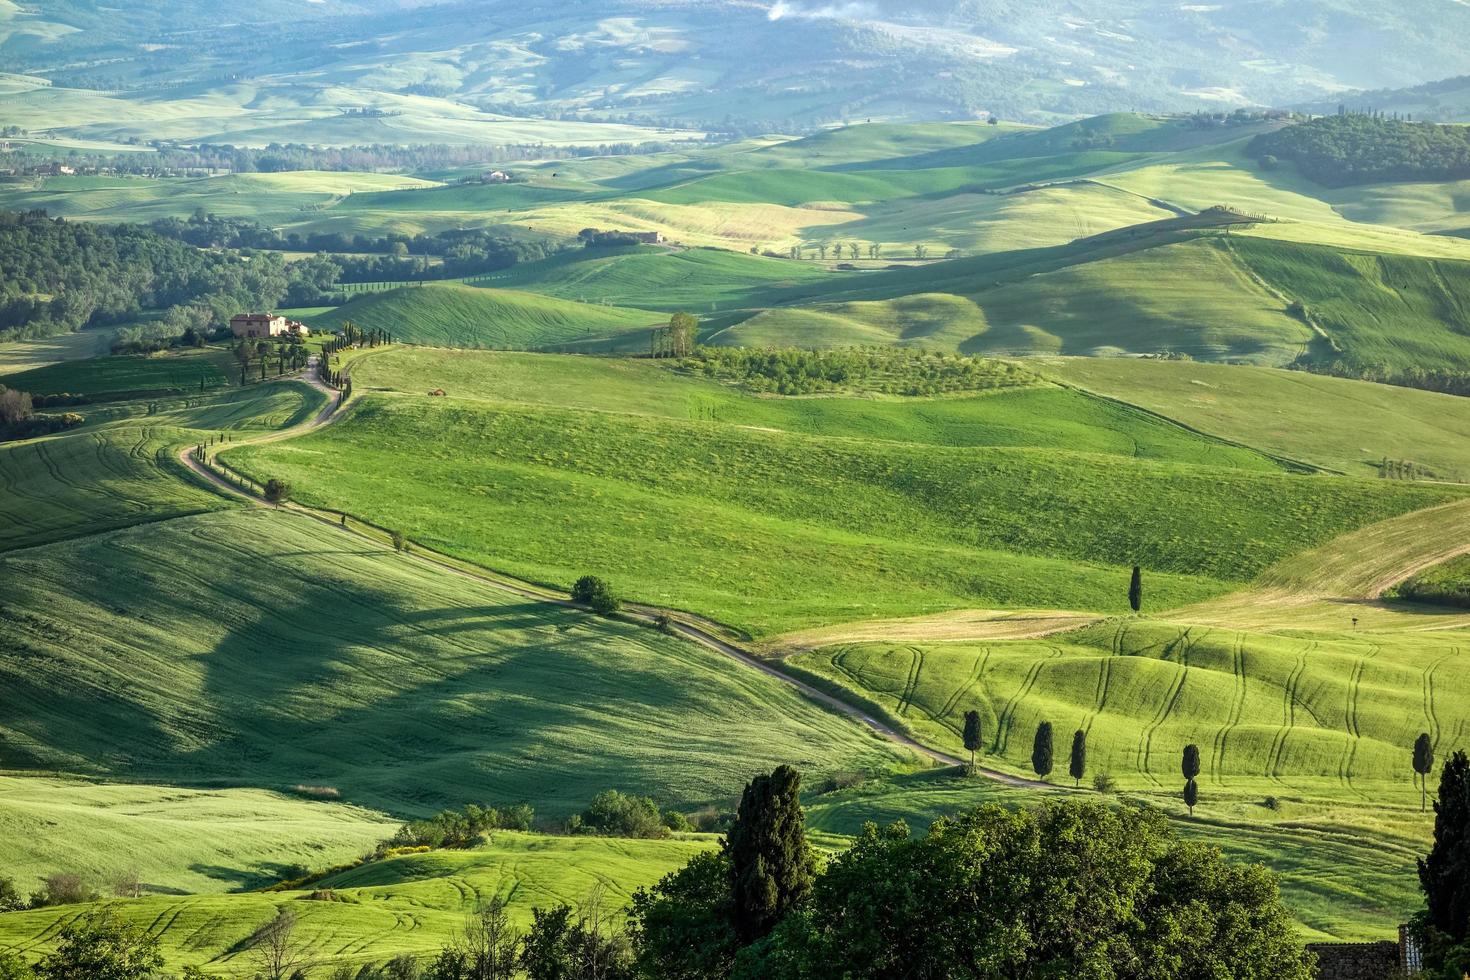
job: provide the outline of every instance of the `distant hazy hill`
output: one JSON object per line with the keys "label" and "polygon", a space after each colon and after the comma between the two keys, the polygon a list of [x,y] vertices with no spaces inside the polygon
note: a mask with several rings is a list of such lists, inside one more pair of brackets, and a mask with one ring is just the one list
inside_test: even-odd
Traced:
{"label": "distant hazy hill", "polygon": [[1412,116],[1416,120],[1443,122],[1470,122],[1470,75],[1464,75],[1401,89],[1385,89],[1349,94],[1307,104],[1299,108],[1309,112],[1327,114],[1336,112],[1339,106],[1358,111],[1369,109]]}
{"label": "distant hazy hill", "polygon": [[[806,0],[530,0],[517,4],[480,0],[425,5],[396,0],[266,1],[249,5],[167,0],[148,9],[46,0],[24,7],[0,0],[0,66],[66,87],[123,94],[95,100],[1,87],[0,114],[40,122],[26,102],[43,101],[52,127],[103,137],[118,119],[139,119],[140,101],[185,100],[202,116],[194,138],[327,140],[390,138],[394,125],[333,127],[318,135],[299,125],[304,114],[367,106],[405,116],[484,112],[516,116],[574,112],[605,120],[779,129],[866,118],[938,118],[986,114],[1040,120],[1122,109],[1155,110],[1298,102],[1341,90],[1410,85],[1470,69],[1470,5],[1437,0],[1431,17],[1388,0],[1190,3],[1173,0],[1083,0],[1073,3],[1002,0],[872,0],[837,4]],[[244,127],[240,111],[266,125]]]}

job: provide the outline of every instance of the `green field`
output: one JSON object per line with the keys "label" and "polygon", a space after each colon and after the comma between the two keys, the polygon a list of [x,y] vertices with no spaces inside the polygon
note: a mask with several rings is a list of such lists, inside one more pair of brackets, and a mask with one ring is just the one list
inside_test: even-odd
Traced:
{"label": "green field", "polygon": [[841,768],[888,769],[905,758],[853,723],[815,707],[781,684],[698,646],[554,605],[528,601],[293,514],[236,509],[176,519],[8,554],[0,563],[8,627],[0,669],[21,710],[8,714],[1,729],[11,765],[141,781],[286,789],[299,784],[333,787],[344,800],[402,813],[422,813],[471,801],[530,802],[545,816],[567,816],[608,786],[655,794],[668,805],[725,800],[759,768],[790,760],[816,773]]}
{"label": "green field", "polygon": [[397,828],[386,816],[356,807],[253,789],[193,789],[171,786],[118,784],[32,775],[0,776],[0,867],[24,892],[36,888],[43,876],[59,871],[79,874],[103,892],[121,874],[135,869],[148,891],[162,893],[223,893],[273,884],[294,865],[323,868],[357,859]]}
{"label": "green field", "polygon": [[591,305],[512,290],[489,289],[454,283],[433,283],[358,296],[329,313],[311,318],[312,329],[334,331],[349,319],[363,329],[387,330],[397,341],[430,346],[521,349],[549,347],[594,341],[645,330],[667,318],[646,311]]}
{"label": "green field", "polygon": [[[153,896],[111,904],[118,916],[159,936],[169,967],[201,966],[211,975],[251,976],[257,968],[245,950],[252,933],[284,906],[298,915],[300,935],[327,964],[383,962],[403,952],[431,957],[465,927],[466,917],[491,896],[505,900],[512,922],[521,929],[530,924],[530,909],[563,901],[578,905],[599,885],[612,907],[621,907],[637,887],[646,886],[714,844],[714,838],[654,841],[555,837],[501,831],[490,846],[472,851],[432,853],[394,858],[324,880],[318,887],[331,890],[332,899],[311,901],[309,892],[183,897]],[[60,927],[88,909],[72,906],[0,915],[0,945],[28,953],[48,949]]]}
{"label": "green field", "polygon": [[1039,721],[1050,720],[1069,743],[1073,730],[1087,730],[1089,764],[1116,777],[1124,787],[1172,790],[1183,744],[1198,743],[1203,756],[1202,788],[1323,798],[1357,798],[1408,805],[1419,797],[1403,757],[1419,731],[1429,731],[1441,755],[1465,745],[1470,676],[1456,660],[1466,634],[1446,631],[1427,643],[1422,637],[1378,634],[1370,638],[1324,633],[1295,637],[1192,627],[1145,620],[1120,620],[1033,642],[896,647],[880,644],[845,645],[798,655],[790,662],[878,702],[928,744],[958,755],[963,712],[978,709],[986,732],[986,760],[1017,771],[1029,770],[1032,736]]}
{"label": "green field", "polygon": [[248,434],[288,427],[315,415],[325,400],[316,390],[294,383],[274,383],[221,393],[105,406],[80,406],[89,421],[81,427],[43,438],[0,445],[0,552],[216,509],[226,505],[216,493],[194,484],[174,455],[178,450],[212,437],[243,438]]}
{"label": "green field", "polygon": [[1354,475],[1379,476],[1383,459],[1415,461],[1436,479],[1470,481],[1470,402],[1461,397],[1291,371],[1133,358],[1071,358],[1035,365],[1045,374],[1096,393],[1135,404],[1216,436],[1244,443],[1262,450]]}
{"label": "green field", "polygon": [[63,360],[57,363],[0,376],[0,383],[35,395],[74,394],[97,400],[196,393],[226,386],[232,382],[226,371],[238,370],[221,351],[205,350],[180,354],[116,356]]}
{"label": "green field", "polygon": [[[743,396],[758,414],[678,404],[661,419],[626,414],[626,401],[606,410],[512,403],[514,383],[474,385],[475,363],[494,364],[501,355],[394,352],[372,359],[377,380],[397,362],[426,358],[466,365],[457,378],[430,373],[449,398],[373,392],[344,421],[305,439],[226,452],[226,457],[258,479],[290,479],[305,502],[351,512],[464,558],[531,579],[566,586],[582,572],[604,573],[634,598],[704,613],[762,636],[825,623],[998,605],[1117,611],[1128,564],[1139,561],[1155,572],[1160,601],[1178,605],[1248,580],[1274,560],[1360,525],[1450,498],[1444,489],[1262,472],[1272,463],[1147,419],[1055,393],[1050,407],[1074,414],[1068,425],[1029,423],[1048,393],[1002,392],[967,400],[915,400],[870,413],[869,404],[797,399],[790,432],[777,428],[769,400]],[[1138,445],[1162,433],[1152,459],[1108,457],[1108,450],[1136,457]],[[582,372],[582,358],[547,359],[548,370]],[[1146,526],[1126,519],[1136,509],[1151,515]],[[967,439],[942,436],[963,420]],[[406,471],[392,461],[412,455],[419,464]],[[687,400],[711,389],[690,384]],[[556,390],[538,379],[525,387]]]}

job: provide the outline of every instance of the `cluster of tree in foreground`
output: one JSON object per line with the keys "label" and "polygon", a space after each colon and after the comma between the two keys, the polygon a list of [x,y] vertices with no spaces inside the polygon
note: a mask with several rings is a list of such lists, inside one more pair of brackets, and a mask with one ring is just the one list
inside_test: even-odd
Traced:
{"label": "cluster of tree in foreground", "polygon": [[1284,160],[1293,162],[1303,174],[1319,184],[1335,187],[1389,181],[1444,181],[1470,178],[1470,127],[1417,122],[1377,113],[1341,113],[1312,119],[1252,138],[1246,151],[1268,169]]}

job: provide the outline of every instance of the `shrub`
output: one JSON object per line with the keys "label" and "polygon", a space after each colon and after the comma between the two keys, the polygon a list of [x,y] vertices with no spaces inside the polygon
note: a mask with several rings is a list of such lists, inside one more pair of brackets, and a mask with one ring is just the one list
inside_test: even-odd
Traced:
{"label": "shrub", "polygon": [[1262,805],[1266,808],[1273,811],[1279,811],[1282,805],[1279,799],[1274,796],[1267,796],[1263,801]]}
{"label": "shrub", "polygon": [[664,838],[669,832],[657,805],[651,798],[626,795],[613,788],[598,794],[581,814],[572,829],[577,832],[641,838]]}
{"label": "shrub", "polygon": [[0,913],[23,910],[27,904],[25,898],[20,892],[11,878],[5,877],[0,877]]}
{"label": "shrub", "polygon": [[673,832],[680,833],[692,832],[693,827],[688,818],[682,813],[672,810],[666,810],[662,818],[663,826]]}
{"label": "shrub", "polygon": [[43,887],[32,899],[31,905],[37,908],[71,904],[79,904],[97,900],[99,894],[78,874],[57,872],[43,879]]}
{"label": "shrub", "polygon": [[28,963],[17,955],[9,952],[0,952],[0,980],[33,980],[35,974]]}
{"label": "shrub", "polygon": [[578,579],[574,584],[571,591],[571,599],[585,605],[601,615],[611,615],[619,609],[621,603],[608,584],[598,576],[586,575]]}
{"label": "shrub", "polygon": [[825,793],[838,791],[860,786],[867,782],[868,777],[866,773],[854,770],[842,770],[833,773],[826,779],[818,792]]}
{"label": "shrub", "polygon": [[105,978],[109,980],[149,980],[163,964],[158,939],[115,918],[110,910],[103,911],[75,919],[62,929],[56,950],[39,963],[36,973],[43,980],[80,980],[84,978]]}
{"label": "shrub", "polygon": [[1116,781],[1110,773],[1106,772],[1098,772],[1093,779],[1093,786],[1096,791],[1100,793],[1113,793],[1116,789]]}

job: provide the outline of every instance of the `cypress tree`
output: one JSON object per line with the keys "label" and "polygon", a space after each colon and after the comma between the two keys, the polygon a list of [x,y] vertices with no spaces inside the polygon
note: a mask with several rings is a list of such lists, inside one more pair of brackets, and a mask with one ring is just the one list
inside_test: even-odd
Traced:
{"label": "cypress tree", "polygon": [[1086,743],[1087,735],[1086,731],[1079,729],[1074,734],[1071,750],[1069,772],[1074,780],[1074,787],[1080,786],[1080,780],[1084,777],[1086,770]]}
{"label": "cypress tree", "polygon": [[804,816],[800,804],[800,773],[791,766],[782,765],[768,775],[759,775],[746,786],[734,821],[722,846],[730,861],[733,926],[743,945],[765,937],[811,891],[814,877],[813,858],[805,837]]}
{"label": "cypress tree", "polygon": [[1190,816],[1192,817],[1193,811],[1198,801],[1198,786],[1196,781],[1192,777],[1186,781],[1183,793],[1183,798],[1188,808]]}
{"label": "cypress tree", "polygon": [[1047,778],[1053,769],[1053,733],[1052,724],[1048,721],[1042,721],[1038,726],[1035,736],[1032,755],[1032,763],[1033,771],[1043,780]]}
{"label": "cypress tree", "polygon": [[1418,777],[1421,790],[1421,813],[1427,808],[1427,777],[1432,771],[1434,763],[1433,743],[1428,733],[1421,733],[1416,740],[1413,750],[1413,768]]}
{"label": "cypress tree", "polygon": [[1141,612],[1142,596],[1142,587],[1141,566],[1133,566],[1128,595],[1129,603],[1133,613]]}
{"label": "cypress tree", "polygon": [[1418,873],[1426,903],[1424,922],[1433,932],[1430,950],[1442,955],[1441,944],[1457,945],[1463,942],[1470,931],[1470,762],[1463,751],[1456,751],[1443,767],[1435,810],[1434,842],[1429,854],[1418,863]]}
{"label": "cypress tree", "polygon": [[1201,760],[1199,748],[1194,744],[1189,744],[1184,747],[1182,759],[1181,771],[1186,780],[1193,781],[1199,774],[1201,770]]}
{"label": "cypress tree", "polygon": [[975,710],[969,710],[964,713],[963,742],[964,746],[970,753],[970,766],[973,770],[975,764],[976,754],[982,746],[982,725],[979,712]]}

